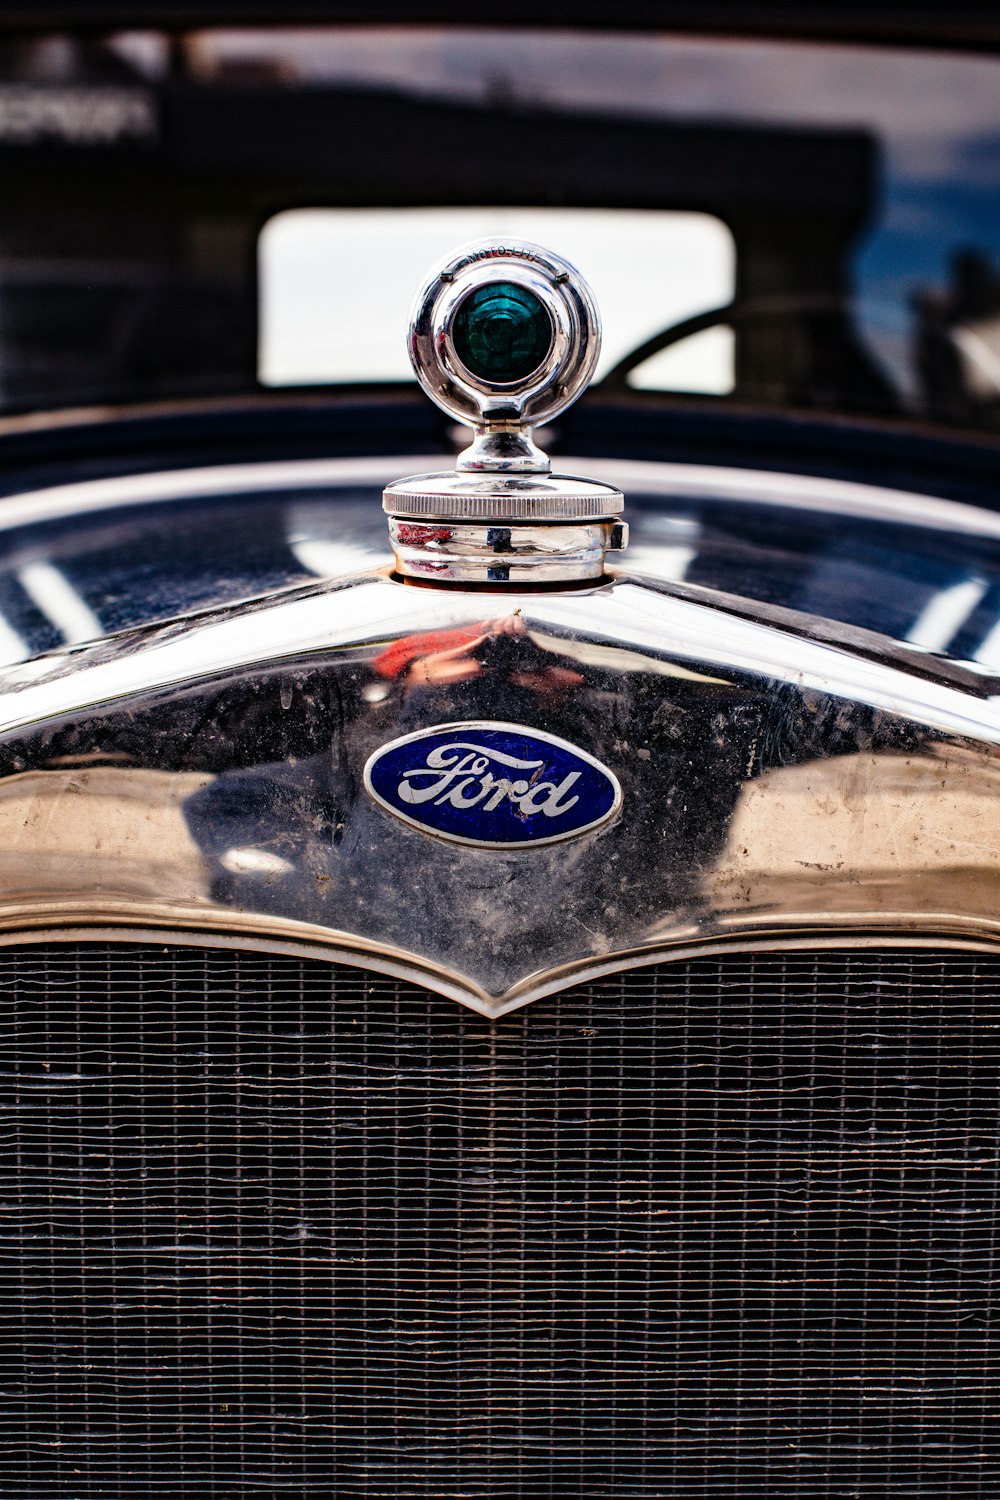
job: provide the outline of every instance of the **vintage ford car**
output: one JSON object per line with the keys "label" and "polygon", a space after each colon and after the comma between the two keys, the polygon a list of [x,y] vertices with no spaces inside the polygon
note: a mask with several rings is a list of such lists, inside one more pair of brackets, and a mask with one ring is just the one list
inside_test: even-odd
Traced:
{"label": "vintage ford car", "polygon": [[[0,1135],[0,1495],[6,1500],[431,1496],[490,1500],[796,1497],[995,1497],[1000,1456],[1000,621],[998,193],[996,59],[925,50],[937,23],[916,6],[889,48],[659,34],[186,31],[166,5],[160,31],[11,35],[0,48],[0,167],[9,211],[0,256]],[[500,204],[508,227],[446,244],[415,293],[407,351],[422,388],[258,348],[254,249],[264,281],[281,214],[330,209],[338,247],[363,230],[336,316],[369,358],[414,212]],[[533,204],[595,249],[617,211],[633,213],[610,259],[623,320],[645,297],[642,214],[716,215],[735,251],[731,293],[648,325],[600,364],[601,318],[580,257],[514,228]],[[681,119],[652,117],[668,66],[719,90]],[[292,257],[296,315],[330,342],[321,286]],[[784,99],[735,124],[726,110],[769,77]],[[544,107],[509,90],[539,56],[551,85]],[[707,374],[661,362],[703,335]],[[923,123],[934,109],[945,176],[935,187]],[[897,302],[888,333],[868,305],[887,287]],[[882,193],[893,212],[858,252]],[[948,108],[921,91],[936,67]],[[572,93],[587,62],[588,114]]]}

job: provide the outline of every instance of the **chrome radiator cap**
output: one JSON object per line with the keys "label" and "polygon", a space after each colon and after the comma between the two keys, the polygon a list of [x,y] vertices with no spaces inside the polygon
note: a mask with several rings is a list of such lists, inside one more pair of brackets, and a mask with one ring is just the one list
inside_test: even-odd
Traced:
{"label": "chrome radiator cap", "polygon": [[552,473],[548,457],[535,443],[534,428],[555,418],[583,393],[592,375],[600,349],[600,322],[591,290],[577,269],[561,257],[530,243],[488,242],[469,245],[433,270],[417,294],[409,323],[409,353],[418,380],[438,407],[475,430],[472,444],[459,455],[455,470],[407,477],[387,486],[382,499],[399,573],[426,581],[493,583],[551,583],[598,580],[604,575],[605,553],[625,547],[628,529],[620,519],[624,496],[613,486],[584,478]]}

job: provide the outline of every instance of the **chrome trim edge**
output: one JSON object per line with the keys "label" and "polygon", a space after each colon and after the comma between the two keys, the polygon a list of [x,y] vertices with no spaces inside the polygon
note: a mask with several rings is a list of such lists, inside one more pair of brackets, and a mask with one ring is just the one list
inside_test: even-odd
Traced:
{"label": "chrome trim edge", "polygon": [[557,974],[549,973],[537,983],[523,982],[502,997],[492,997],[422,963],[418,957],[355,943],[345,934],[296,934],[294,925],[224,930],[206,918],[203,926],[189,914],[179,926],[176,913],[157,921],[147,912],[145,922],[123,910],[120,922],[108,912],[66,923],[55,913],[32,924],[26,912],[13,927],[0,926],[0,947],[49,942],[171,943],[286,955],[367,970],[418,985],[495,1021],[532,1003],[581,984],[651,966],[729,954],[817,949],[826,950],[852,948],[933,949],[987,953],[1000,949],[1000,923],[954,923],[940,928],[923,926],[919,932],[908,929],[905,918],[843,930],[816,925],[697,937],[688,933],[654,947],[574,964]]}

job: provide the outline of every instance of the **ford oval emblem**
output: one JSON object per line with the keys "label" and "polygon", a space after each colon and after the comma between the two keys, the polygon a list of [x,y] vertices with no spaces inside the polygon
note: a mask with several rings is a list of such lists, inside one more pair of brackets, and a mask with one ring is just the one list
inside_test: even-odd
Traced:
{"label": "ford oval emblem", "polygon": [[365,787],[380,806],[414,827],[453,841],[481,847],[508,849],[544,844],[582,834],[611,819],[622,803],[621,787],[616,777],[589,754],[554,736],[511,723],[467,722],[435,726],[394,740],[373,753],[364,768]]}

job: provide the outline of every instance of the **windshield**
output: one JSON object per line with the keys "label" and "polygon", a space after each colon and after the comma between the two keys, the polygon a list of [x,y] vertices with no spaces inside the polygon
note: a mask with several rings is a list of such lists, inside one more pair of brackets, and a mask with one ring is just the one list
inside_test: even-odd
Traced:
{"label": "windshield", "polygon": [[1000,60],[951,52],[588,31],[361,27],[43,36],[5,42],[0,50],[0,160],[5,206],[0,235],[0,408],[12,411],[408,379],[403,338],[406,301],[432,259],[485,232],[547,240],[579,262],[603,305],[608,334],[600,376],[605,389],[644,403],[694,393],[704,400],[995,429],[1000,418]]}

